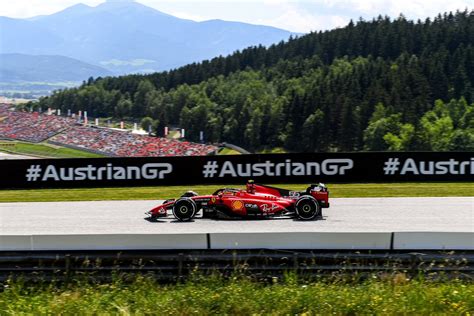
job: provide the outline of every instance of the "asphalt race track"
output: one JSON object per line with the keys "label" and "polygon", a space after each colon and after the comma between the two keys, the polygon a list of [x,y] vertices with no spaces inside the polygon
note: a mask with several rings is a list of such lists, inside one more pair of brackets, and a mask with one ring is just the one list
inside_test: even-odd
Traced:
{"label": "asphalt race track", "polygon": [[2,152],[0,152],[0,160],[14,160],[31,159],[37,159],[37,157],[28,156],[22,155],[13,154]]}
{"label": "asphalt race track", "polygon": [[247,220],[223,220],[197,219],[191,222],[177,222],[172,215],[157,222],[146,221],[143,213],[162,201],[120,201],[74,202],[22,203],[0,203],[0,235],[19,235],[118,234],[169,234],[267,232],[408,232],[474,232],[474,197],[442,197],[440,198],[347,198],[331,199],[331,208],[323,210],[324,220],[305,222],[291,219]]}

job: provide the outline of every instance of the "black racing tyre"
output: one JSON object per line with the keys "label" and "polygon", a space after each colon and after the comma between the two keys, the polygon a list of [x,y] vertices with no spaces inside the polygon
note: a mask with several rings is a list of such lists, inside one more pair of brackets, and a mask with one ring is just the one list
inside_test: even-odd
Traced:
{"label": "black racing tyre", "polygon": [[185,197],[177,200],[173,206],[172,210],[174,217],[180,221],[188,221],[192,219],[195,215],[197,211],[197,205],[192,199]]}
{"label": "black racing tyre", "polygon": [[191,197],[198,196],[198,194],[196,192],[192,191],[188,191],[184,193],[181,197]]}
{"label": "black racing tyre", "polygon": [[315,199],[311,196],[302,196],[296,201],[295,206],[295,210],[297,217],[298,218],[302,220],[312,220],[316,218],[321,216],[321,208],[317,200]]}

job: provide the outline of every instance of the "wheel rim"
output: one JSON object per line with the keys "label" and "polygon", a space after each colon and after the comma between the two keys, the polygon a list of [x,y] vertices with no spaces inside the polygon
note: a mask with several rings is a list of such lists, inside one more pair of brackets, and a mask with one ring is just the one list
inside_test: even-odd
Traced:
{"label": "wheel rim", "polygon": [[299,205],[297,205],[297,213],[300,218],[305,220],[309,220],[313,218],[317,215],[318,211],[318,207],[315,202],[309,199],[304,199],[306,200],[300,201]]}
{"label": "wheel rim", "polygon": [[305,204],[302,208],[302,210],[304,213],[308,213],[311,212],[311,206],[309,204]]}
{"label": "wheel rim", "polygon": [[181,221],[187,221],[191,219],[194,215],[195,211],[195,205],[192,204],[195,203],[191,200],[185,199],[187,200],[182,199],[184,200],[177,201],[173,208],[173,213],[175,217],[176,218]]}

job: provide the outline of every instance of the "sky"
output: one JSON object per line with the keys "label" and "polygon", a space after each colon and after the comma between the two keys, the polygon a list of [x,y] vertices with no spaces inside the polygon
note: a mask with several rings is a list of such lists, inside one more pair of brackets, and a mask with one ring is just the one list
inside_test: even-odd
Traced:
{"label": "sky", "polygon": [[[401,13],[409,19],[423,19],[435,16],[441,12],[469,9],[474,10],[474,0],[330,0],[136,0],[136,1],[161,11],[179,17],[199,21],[218,19],[273,26],[295,32],[306,33],[312,31],[325,30],[345,26],[351,19],[357,20],[361,17],[365,19],[370,19],[381,14],[396,18]],[[69,6],[79,3],[83,3],[93,7],[106,1],[104,0],[0,0],[0,15],[15,18],[24,18],[55,13]]]}

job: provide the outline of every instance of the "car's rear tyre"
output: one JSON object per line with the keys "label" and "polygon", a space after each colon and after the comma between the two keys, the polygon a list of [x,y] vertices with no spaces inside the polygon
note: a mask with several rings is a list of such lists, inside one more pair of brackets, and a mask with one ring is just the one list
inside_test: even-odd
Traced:
{"label": "car's rear tyre", "polygon": [[197,205],[192,199],[185,197],[178,199],[173,206],[172,210],[174,217],[180,221],[188,221],[192,219],[195,215],[197,211]]}
{"label": "car's rear tyre", "polygon": [[295,204],[295,210],[297,217],[298,218],[302,220],[312,220],[316,218],[321,216],[321,208],[317,200],[310,196],[303,196],[299,198]]}

